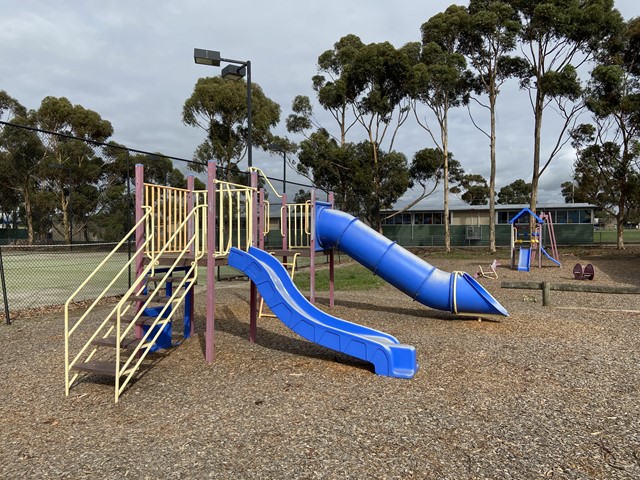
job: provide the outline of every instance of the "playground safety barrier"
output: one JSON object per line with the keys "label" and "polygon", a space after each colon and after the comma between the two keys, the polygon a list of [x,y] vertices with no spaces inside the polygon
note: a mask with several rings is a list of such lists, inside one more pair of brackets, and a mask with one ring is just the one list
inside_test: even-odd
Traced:
{"label": "playground safety barrier", "polygon": [[[154,220],[153,241],[145,254],[150,258],[166,245],[168,237],[174,238],[165,253],[178,253],[184,251],[188,242],[193,242],[199,251],[206,253],[207,223],[203,218],[198,226],[200,235],[193,241],[194,229],[193,223],[183,232],[177,228],[184,220],[189,211],[196,207],[206,207],[209,193],[205,190],[189,190],[150,184],[145,184],[145,206],[151,208]],[[245,213],[252,211],[253,205],[252,187],[216,180],[216,208],[217,216],[216,247],[215,256],[226,256],[232,246],[247,248],[251,243],[254,227],[250,216]],[[179,231],[178,236],[172,236],[175,231]]]}

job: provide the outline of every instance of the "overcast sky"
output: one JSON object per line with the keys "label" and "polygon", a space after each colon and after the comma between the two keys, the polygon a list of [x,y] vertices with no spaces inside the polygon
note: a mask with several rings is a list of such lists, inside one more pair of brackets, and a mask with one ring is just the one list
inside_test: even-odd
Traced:
{"label": "overcast sky", "polygon": [[[184,126],[181,121],[182,107],[199,77],[218,75],[219,69],[194,64],[193,47],[220,51],[223,57],[252,61],[252,79],[282,108],[281,123],[274,133],[287,135],[284,123],[294,97],[301,94],[314,98],[311,83],[318,56],[346,34],[356,34],[365,43],[389,41],[397,47],[420,39],[420,25],[455,2],[438,0],[405,0],[393,2],[378,0],[325,0],[317,3],[287,0],[249,1],[182,0],[178,2],[163,2],[148,0],[0,0],[0,88],[29,108],[37,108],[45,96],[67,97],[71,102],[96,111],[114,126],[114,140],[130,147],[189,159],[204,136],[201,130]],[[498,188],[520,178],[531,181],[533,121],[527,95],[514,82],[505,88],[498,105]],[[450,150],[468,172],[489,177],[489,141],[474,129],[464,108],[451,114]],[[541,178],[540,203],[561,202],[560,183],[570,179],[574,153],[567,147]],[[410,159],[417,150],[433,146],[426,134],[411,119],[403,127],[394,147]],[[262,167],[269,176],[282,178],[282,159],[260,151],[254,151],[254,165]],[[616,0],[616,6],[626,19],[640,15],[640,4],[635,0]],[[548,152],[556,123],[550,109],[545,118],[543,153]],[[439,195],[421,205],[441,208],[443,196]],[[331,128],[330,119],[316,106],[317,116]],[[486,117],[477,119],[487,125]],[[288,179],[296,178],[289,170]],[[399,204],[408,201],[410,193]]]}

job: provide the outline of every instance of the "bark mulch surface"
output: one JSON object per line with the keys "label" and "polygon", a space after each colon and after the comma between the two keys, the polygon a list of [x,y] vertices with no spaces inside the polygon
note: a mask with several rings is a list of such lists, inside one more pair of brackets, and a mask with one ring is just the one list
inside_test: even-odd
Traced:
{"label": "bark mulch surface", "polygon": [[[389,286],[366,292],[338,292],[334,315],[387,332],[417,349],[420,370],[412,381],[375,376],[369,364],[327,350],[299,338],[274,318],[260,319],[257,344],[248,343],[248,282],[239,281],[222,284],[217,290],[216,359],[210,366],[203,361],[204,294],[197,296],[196,336],[157,357],[154,367],[135,382],[115,405],[111,383],[88,378],[75,386],[68,398],[64,396],[62,314],[51,313],[17,319],[12,326],[0,325],[0,478],[240,478],[537,479],[639,479],[640,471],[640,296],[552,291],[552,306],[542,307],[540,291],[501,289],[500,281],[532,281],[575,282],[570,271],[576,262],[595,264],[596,278],[588,284],[640,286],[640,250],[561,250],[563,267],[532,268],[530,272],[510,271],[503,251],[498,279],[479,280],[510,311],[510,317],[500,321],[468,319],[422,307]],[[477,271],[479,262],[487,267],[493,259],[484,253],[472,261],[423,255],[441,270]],[[326,293],[319,293],[319,306],[328,310]]]}

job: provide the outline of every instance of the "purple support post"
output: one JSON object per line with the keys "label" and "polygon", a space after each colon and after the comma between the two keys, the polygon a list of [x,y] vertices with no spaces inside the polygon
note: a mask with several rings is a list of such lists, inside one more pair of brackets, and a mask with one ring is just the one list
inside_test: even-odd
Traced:
{"label": "purple support post", "polygon": [[215,258],[216,240],[215,236],[216,230],[216,186],[215,182],[216,176],[216,165],[214,160],[209,160],[208,165],[207,192],[208,192],[207,211],[207,290],[206,313],[205,348],[205,360],[209,363],[213,362],[214,354],[214,348],[215,308]]}
{"label": "purple support post", "polygon": [[[142,164],[135,164],[135,222],[138,223],[142,218],[144,214],[144,168]],[[135,232],[135,247],[137,252],[135,260],[136,278],[137,283],[144,269],[144,257],[145,253],[141,250],[145,240],[145,225],[143,223],[138,225]],[[135,338],[140,339],[143,335],[143,330],[141,325],[135,325]],[[136,304],[136,313],[140,310],[143,302],[139,301]],[[138,283],[136,289],[142,286]]]}
{"label": "purple support post", "polygon": [[315,248],[316,244],[315,240],[316,234],[316,224],[315,220],[316,208],[316,189],[312,187],[311,192],[310,233],[310,297],[310,302],[315,304],[315,277],[316,255]]}
{"label": "purple support post", "polygon": [[[250,173],[252,192],[251,190],[253,211],[247,213],[252,216],[253,231],[251,241],[252,245],[257,246],[259,234],[258,231],[258,217],[257,192],[258,181],[257,172],[254,171]],[[257,313],[258,308],[257,293],[257,289],[255,284],[252,280],[250,283],[250,326],[249,339],[251,343],[255,343],[257,335]]]}
{"label": "purple support post", "polygon": [[[194,196],[195,182],[193,174],[192,175],[187,176],[187,187],[188,191],[187,196],[187,214],[191,213],[194,208]],[[192,289],[191,294],[186,296],[186,303],[185,307],[190,313],[191,322],[190,323],[190,338],[194,333],[194,323],[193,319],[194,305],[194,286],[192,282],[186,287]],[[187,241],[191,242],[195,234],[195,218],[192,216],[188,222],[187,228],[188,236]],[[189,250],[191,255],[195,255],[195,243],[197,240],[190,244]]]}
{"label": "purple support post", "polygon": [[[329,302],[330,308],[334,308],[334,253],[335,249],[331,247],[329,254]],[[333,191],[329,193],[328,201],[333,209],[334,206],[334,196]]]}
{"label": "purple support post", "polygon": [[[282,248],[284,251],[288,250],[288,229],[287,200],[287,196],[284,192],[281,199],[282,203],[281,212],[281,221],[282,243]],[[287,264],[287,257],[286,254],[283,258],[283,263]]]}

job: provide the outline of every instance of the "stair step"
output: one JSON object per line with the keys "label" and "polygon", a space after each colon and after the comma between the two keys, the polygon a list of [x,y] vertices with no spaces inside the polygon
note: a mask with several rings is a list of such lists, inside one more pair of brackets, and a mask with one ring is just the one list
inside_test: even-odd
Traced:
{"label": "stair step", "polygon": [[[136,325],[151,325],[155,321],[157,317],[153,316],[148,316],[142,315],[135,321]],[[133,313],[129,315],[125,315],[121,316],[121,324],[130,324],[133,320],[135,316]],[[111,320],[114,322],[117,321],[115,317]]]}
{"label": "stair step", "polygon": [[[116,377],[116,365],[114,361],[91,361],[83,363],[72,366],[72,370],[75,370],[87,373],[91,373],[96,374],[114,377]],[[132,371],[131,367],[122,373],[124,375],[129,375]],[[138,369],[146,368],[142,364]]]}
{"label": "stair step", "polygon": [[[157,275],[153,275],[145,277],[145,281],[146,280],[150,282],[153,281],[157,282],[163,280],[164,276],[163,274],[159,274]],[[185,277],[181,276],[170,276],[165,279],[165,282],[170,283],[182,281],[181,280]]]}
{"label": "stair step", "polygon": [[104,375],[115,377],[116,375],[116,366],[115,362],[99,361],[91,361],[75,365],[72,368],[79,371]]}
{"label": "stair step", "polygon": [[[164,296],[160,297],[156,296],[152,298],[152,303],[166,304],[170,302],[170,297]],[[133,301],[137,301],[146,302],[150,297],[151,296],[147,295],[141,294],[143,295],[133,295],[129,297],[129,300]]]}
{"label": "stair step", "polygon": [[[116,337],[110,335],[110,337],[95,339],[92,342],[93,345],[105,346],[115,348],[116,344]],[[131,338],[120,339],[122,340],[120,341],[121,348],[128,349],[136,349],[137,345],[141,343],[141,339]]]}

